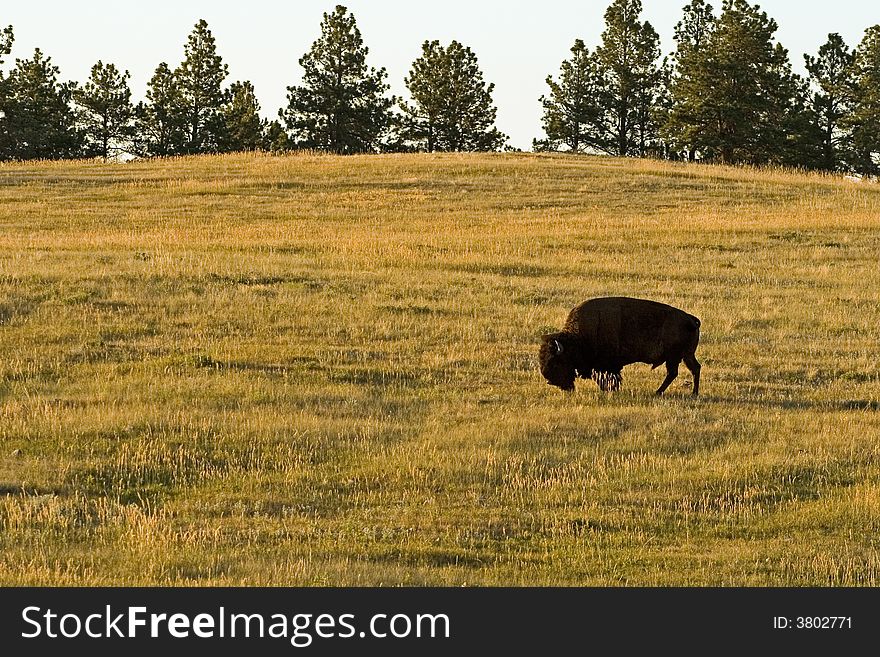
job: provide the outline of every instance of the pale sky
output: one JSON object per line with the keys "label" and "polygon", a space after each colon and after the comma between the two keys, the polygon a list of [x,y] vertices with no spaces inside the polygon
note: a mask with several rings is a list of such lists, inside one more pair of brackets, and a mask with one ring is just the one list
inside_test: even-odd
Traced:
{"label": "pale sky", "polygon": [[[298,61],[318,36],[322,13],[333,9],[335,2],[311,0],[229,2],[225,0],[126,2],[118,0],[98,0],[90,2],[7,0],[0,5],[0,27],[13,24],[16,41],[4,67],[8,70],[16,58],[29,58],[38,45],[61,69],[61,78],[84,82],[97,59],[131,71],[131,88],[136,101],[144,98],[146,85],[157,65],[164,60],[174,69],[182,59],[185,39],[199,18],[204,18],[215,36],[218,52],[229,67],[228,81],[252,80],[265,117],[276,118],[278,109],[286,104],[286,87],[299,83],[301,72]],[[403,81],[424,40],[459,41],[475,50],[486,80],[495,83],[494,101],[498,109],[497,127],[510,136],[512,145],[528,150],[534,137],[541,137],[539,97],[546,92],[545,76],[557,73],[575,39],[582,38],[591,49],[597,45],[604,26],[603,15],[610,0],[544,0],[535,3],[518,0],[447,0],[431,3],[400,0],[351,0],[342,3],[354,13],[369,53],[368,64],[387,69],[392,93],[406,95]],[[814,54],[830,32],[839,32],[851,47],[857,45],[867,27],[880,22],[880,4],[873,0],[766,0],[759,3],[780,25],[777,38],[789,51],[795,70],[803,73],[803,52]],[[661,36],[664,53],[673,50],[672,32],[687,0],[643,0],[644,14]],[[721,0],[710,3],[719,10]]]}

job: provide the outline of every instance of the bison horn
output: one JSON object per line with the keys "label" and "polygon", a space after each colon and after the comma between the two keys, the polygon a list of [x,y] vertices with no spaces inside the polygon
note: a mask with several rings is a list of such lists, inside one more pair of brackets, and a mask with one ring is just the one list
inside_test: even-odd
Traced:
{"label": "bison horn", "polygon": [[552,348],[554,354],[561,354],[563,351],[563,347],[561,343],[558,339],[554,339],[551,343]]}

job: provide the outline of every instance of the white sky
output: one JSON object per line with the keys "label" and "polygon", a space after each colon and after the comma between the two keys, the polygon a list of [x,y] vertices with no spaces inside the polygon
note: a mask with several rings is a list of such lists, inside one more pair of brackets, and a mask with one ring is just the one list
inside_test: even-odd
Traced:
{"label": "white sky", "polygon": [[[286,87],[300,82],[299,59],[317,37],[323,12],[332,10],[336,2],[312,0],[230,2],[225,0],[126,2],[122,0],[98,0],[89,2],[6,0],[0,6],[0,27],[12,23],[17,41],[4,67],[8,69],[16,58],[29,58],[38,45],[61,69],[61,78],[84,81],[98,58],[132,72],[131,87],[136,101],[143,98],[148,80],[161,60],[176,68],[183,56],[183,45],[195,22],[204,17],[217,40],[218,52],[229,67],[229,82],[248,79],[253,82],[265,117],[276,118],[278,109],[286,103]],[[517,147],[528,149],[534,137],[541,137],[539,97],[546,92],[545,76],[557,73],[575,38],[582,38],[591,49],[599,42],[607,0],[545,0],[536,3],[519,0],[446,0],[432,3],[401,0],[350,0],[344,3],[355,15],[369,53],[368,64],[387,69],[393,94],[405,95],[403,80],[425,39],[457,40],[471,47],[477,55],[486,80],[495,83],[494,101],[498,109],[497,125]],[[795,70],[803,72],[803,52],[815,53],[830,32],[839,32],[852,48],[860,41],[866,27],[880,22],[880,4],[873,0],[765,0],[759,4],[779,23],[778,39],[789,51]],[[664,53],[673,49],[672,31],[687,0],[643,0],[644,14],[662,37]],[[719,10],[722,0],[711,2]]]}

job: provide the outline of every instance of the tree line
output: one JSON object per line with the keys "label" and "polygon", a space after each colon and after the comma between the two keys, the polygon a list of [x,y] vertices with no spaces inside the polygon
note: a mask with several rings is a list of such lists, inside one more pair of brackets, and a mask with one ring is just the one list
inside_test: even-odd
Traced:
{"label": "tree line", "polygon": [[[490,151],[502,148],[508,138],[495,128],[494,85],[484,81],[474,51],[454,40],[448,45],[426,40],[405,81],[412,99],[408,102],[389,94],[386,69],[367,66],[367,50],[353,15],[342,5],[323,15],[320,36],[298,62],[303,69],[302,84],[288,87],[287,103],[272,122],[262,118],[252,82],[239,80],[225,86],[228,72],[206,21],[200,20],[187,38],[182,61],[176,68],[160,62],[146,88],[146,101],[133,104],[128,71],[98,60],[85,84],[59,81],[59,68],[38,48],[30,59],[18,59],[7,76],[0,71],[0,160],[55,159],[85,157],[110,159],[126,154],[143,157],[259,150],[317,149],[342,154],[387,151]],[[0,66],[11,52],[15,36],[11,25],[0,33]]]}
{"label": "tree line", "polygon": [[[485,81],[474,51],[458,42],[425,41],[405,80],[409,100],[390,95],[386,69],[367,65],[368,52],[353,14],[341,5],[323,15],[319,37],[299,60],[303,73],[300,85],[287,87],[287,103],[272,122],[263,118],[251,81],[234,81],[226,87],[227,71],[206,21],[200,20],[187,38],[181,63],[174,69],[164,61],[156,67],[142,102],[133,104],[128,71],[98,60],[85,83],[61,82],[59,68],[38,48],[30,59],[18,59],[6,76],[0,69],[0,160],[51,159],[85,157],[110,159],[126,154],[144,157],[257,150],[317,149],[340,154],[399,151],[491,151],[506,148],[507,137],[495,127],[494,85]],[[831,34],[815,55],[804,55],[807,77],[793,73],[787,50],[776,40],[777,22],[746,0],[724,0],[718,13],[704,0],[690,0],[675,28],[675,51],[663,57],[658,34],[648,21],[641,20],[642,0],[614,0],[607,9],[601,42],[592,50],[578,38],[557,74],[546,77],[548,92],[541,97],[543,138],[533,140],[534,150],[789,166],[880,175],[880,24],[869,28],[854,50],[837,34]],[[12,25],[0,31],[0,62],[13,51],[14,35]]]}
{"label": "tree line", "polygon": [[555,79],[548,75],[549,93],[541,98],[546,139],[534,141],[534,149],[605,153],[620,156],[640,156],[847,171],[876,176],[880,171],[880,24],[869,28],[854,51],[834,32],[814,55],[804,55],[807,78],[793,73],[787,50],[774,39],[779,25],[757,6],[742,0],[724,0],[719,14],[704,0],[691,0],[675,28],[676,51],[662,58],[657,34],[649,22],[640,20],[641,0],[614,0],[605,13],[606,30],[601,34],[601,44],[592,51],[578,39]]}

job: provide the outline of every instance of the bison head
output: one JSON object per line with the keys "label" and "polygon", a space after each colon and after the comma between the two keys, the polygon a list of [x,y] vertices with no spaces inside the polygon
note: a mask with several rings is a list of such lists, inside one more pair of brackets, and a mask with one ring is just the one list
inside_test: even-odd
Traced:
{"label": "bison head", "polygon": [[577,376],[575,346],[572,342],[570,335],[563,333],[555,333],[544,336],[539,352],[539,358],[541,373],[550,385],[556,386],[565,391],[574,391],[574,382]]}

